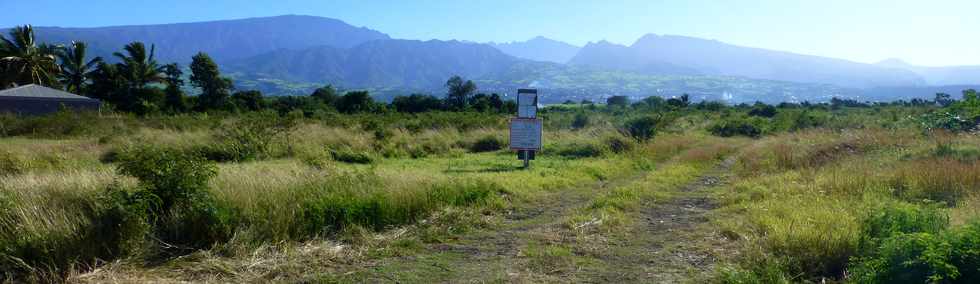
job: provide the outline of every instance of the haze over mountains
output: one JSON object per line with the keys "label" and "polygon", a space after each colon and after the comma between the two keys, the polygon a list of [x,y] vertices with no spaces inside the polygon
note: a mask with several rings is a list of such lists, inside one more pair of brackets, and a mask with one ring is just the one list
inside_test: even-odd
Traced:
{"label": "haze over mountains", "polygon": [[823,100],[835,96],[863,99],[895,99],[920,94],[925,98],[942,85],[980,85],[980,67],[917,67],[894,59],[874,64],[733,45],[717,41],[689,37],[648,34],[629,46],[600,41],[581,47],[542,37],[522,42],[480,44],[471,42],[430,40],[426,41],[394,39],[379,31],[349,25],[339,20],[319,17],[290,15],[274,17],[178,24],[85,28],[36,27],[39,41],[64,44],[73,40],[87,41],[95,55],[111,58],[111,53],[134,40],[156,45],[157,61],[187,63],[197,51],[207,52],[244,88],[256,88],[273,95],[303,95],[317,86],[330,83],[345,88],[367,89],[383,93],[430,92],[441,95],[443,85],[448,76],[459,75],[476,80],[484,91],[506,92],[525,86],[543,88],[551,94],[545,101],[562,101],[566,99],[597,99],[610,95],[647,96],[651,95],[672,96],[688,93],[698,98],[737,101],[780,101]]}

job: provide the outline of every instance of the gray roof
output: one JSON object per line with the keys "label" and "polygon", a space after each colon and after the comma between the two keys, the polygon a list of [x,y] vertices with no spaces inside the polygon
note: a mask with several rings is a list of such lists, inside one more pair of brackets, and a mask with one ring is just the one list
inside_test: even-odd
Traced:
{"label": "gray roof", "polygon": [[0,91],[0,97],[11,97],[34,98],[70,99],[83,100],[93,100],[86,97],[73,94],[63,91],[34,84],[30,84]]}

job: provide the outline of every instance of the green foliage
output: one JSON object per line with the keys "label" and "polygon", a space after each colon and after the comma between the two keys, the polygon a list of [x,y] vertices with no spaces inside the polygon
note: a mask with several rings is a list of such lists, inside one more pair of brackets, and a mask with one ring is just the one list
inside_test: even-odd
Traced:
{"label": "green foliage", "polygon": [[367,91],[353,91],[347,93],[338,100],[335,105],[337,110],[344,113],[350,113],[371,112],[376,110],[376,106],[374,101]]}
{"label": "green foliage", "polygon": [[475,152],[488,152],[497,151],[505,148],[508,144],[501,138],[493,135],[489,135],[481,138],[474,142],[470,147],[470,151]]}
{"label": "green foliage", "polygon": [[627,121],[622,128],[621,132],[634,139],[641,142],[649,141],[651,139],[657,134],[661,127],[665,126],[666,122],[663,113],[655,117],[653,116],[644,116]]}
{"label": "green foliage", "polygon": [[139,216],[144,213],[149,219],[157,238],[169,244],[185,246],[189,249],[200,249],[230,238],[238,215],[234,210],[215,201],[208,190],[208,181],[217,174],[217,167],[211,162],[197,155],[183,151],[150,147],[138,147],[121,154],[119,168],[120,173],[135,177],[139,180],[139,191],[132,194],[120,194],[112,199],[121,204],[121,208],[126,214],[118,213],[124,217]]}
{"label": "green foliage", "polygon": [[375,158],[371,154],[354,150],[349,148],[342,148],[344,149],[330,150],[331,157],[336,161],[347,163],[360,164],[370,164],[375,162]]}
{"label": "green foliage", "polygon": [[724,137],[742,136],[751,137],[760,137],[764,132],[766,121],[755,117],[748,118],[742,117],[731,118],[716,122],[707,129],[714,135]]}
{"label": "green foliage", "polygon": [[315,98],[327,105],[333,105],[337,101],[339,97],[335,88],[332,85],[328,85],[317,89],[311,94],[311,97]]}
{"label": "green foliage", "polygon": [[620,135],[609,135],[603,138],[603,142],[610,151],[616,154],[620,154],[628,152],[634,149],[636,146],[634,142]]}
{"label": "green foliage", "polygon": [[939,206],[933,205],[921,206],[904,203],[900,203],[887,206],[874,211],[864,222],[862,246],[866,247],[875,245],[885,238],[902,233],[928,233],[935,234],[940,232],[947,227],[949,222],[948,218]]}
{"label": "green foliage", "polygon": [[442,100],[434,96],[421,94],[413,94],[409,96],[398,96],[393,99],[392,104],[398,112],[411,113],[418,113],[438,110],[442,108]]}
{"label": "green foliage", "polygon": [[207,54],[203,52],[193,56],[190,67],[192,72],[190,79],[193,86],[201,89],[202,93],[198,97],[198,103],[197,108],[202,111],[227,109],[230,107],[229,94],[232,87],[232,83],[230,79],[221,76],[218,66],[214,62]]}
{"label": "green foliage", "polygon": [[590,122],[589,115],[584,112],[577,112],[575,115],[573,120],[571,126],[574,129],[580,129],[584,128],[588,126]]}
{"label": "green foliage", "polygon": [[245,161],[259,159],[264,159],[274,156],[273,147],[277,140],[284,137],[297,125],[295,118],[288,116],[281,116],[273,111],[248,113],[229,125],[222,125],[215,129],[215,139],[218,144],[201,147],[200,152],[211,160],[218,161]]}
{"label": "green foliage", "polygon": [[851,269],[852,275],[851,279],[859,283],[973,283],[980,278],[979,266],[980,262],[980,223],[975,222],[958,229],[948,229],[948,218],[937,205],[919,205],[902,204],[894,207],[889,207],[878,213],[873,214],[866,220],[862,243],[862,255],[852,259]]}
{"label": "green foliage", "polygon": [[469,101],[469,97],[477,90],[476,84],[469,80],[464,81],[464,79],[459,76],[452,76],[446,83],[445,85],[448,91],[446,101],[449,107],[456,110],[466,110]]}
{"label": "green foliage", "polygon": [[596,143],[574,142],[572,143],[562,144],[556,145],[554,152],[561,156],[571,158],[578,158],[597,157],[601,156],[605,153],[605,149],[600,144]]}
{"label": "green foliage", "polygon": [[753,116],[769,118],[776,116],[778,110],[774,106],[766,104],[757,103],[748,113],[749,116]]}
{"label": "green foliage", "polygon": [[235,92],[231,97],[233,103],[237,109],[248,111],[259,111],[265,108],[265,99],[260,91],[251,90],[249,91],[243,91]]}
{"label": "green foliage", "polygon": [[56,62],[55,55],[57,51],[56,47],[44,44],[38,44],[35,40],[35,34],[31,25],[13,27],[9,32],[9,37],[0,37],[0,73],[0,89],[6,88],[13,84],[21,85],[36,84],[52,87],[59,88],[57,77],[61,71]]}
{"label": "green foliage", "polygon": [[177,204],[189,200],[199,198],[206,193],[208,181],[217,174],[217,167],[202,157],[183,151],[144,146],[131,149],[120,154],[119,163],[119,173],[138,178],[142,187],[161,199],[160,208],[164,211],[168,210]]}
{"label": "green foliage", "polygon": [[624,107],[630,104],[629,99],[627,96],[612,96],[608,98],[607,97],[606,104],[609,106],[615,106]]}
{"label": "green foliage", "polygon": [[[486,203],[503,189],[495,183],[478,182],[452,182],[434,185],[426,189],[413,191],[410,196],[392,192],[370,190],[366,191],[350,189],[312,188],[311,190],[327,193],[303,204],[303,216],[307,223],[308,234],[336,233],[352,226],[362,226],[376,230],[380,230],[391,226],[411,223],[444,206],[465,206]],[[361,176],[354,182],[371,184],[372,178]]]}

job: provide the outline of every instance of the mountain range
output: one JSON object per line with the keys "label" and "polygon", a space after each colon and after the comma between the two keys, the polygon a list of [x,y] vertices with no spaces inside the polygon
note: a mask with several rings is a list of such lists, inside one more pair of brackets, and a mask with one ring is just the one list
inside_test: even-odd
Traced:
{"label": "mountain range", "polygon": [[590,43],[581,47],[542,37],[520,42],[481,44],[467,41],[415,40],[394,39],[384,33],[363,27],[355,27],[336,19],[308,16],[286,16],[178,24],[84,28],[35,27],[40,42],[65,43],[75,40],[86,41],[95,55],[111,58],[111,54],[133,40],[155,45],[158,61],[187,63],[196,52],[208,52],[241,89],[254,88],[272,95],[308,94],[311,89],[330,83],[347,89],[367,89],[384,97],[411,92],[441,93],[446,79],[455,74],[478,81],[482,91],[508,93],[519,87],[536,87],[543,90],[545,102],[559,102],[568,99],[598,99],[611,95],[647,96],[651,95],[672,96],[688,93],[697,98],[738,102],[759,100],[768,102],[814,100],[825,100],[835,96],[862,99],[886,100],[920,92],[922,97],[929,97],[943,85],[972,86],[980,83],[980,66],[919,67],[895,59],[873,64],[734,45],[712,40],[680,36],[647,34],[629,46],[602,41]]}

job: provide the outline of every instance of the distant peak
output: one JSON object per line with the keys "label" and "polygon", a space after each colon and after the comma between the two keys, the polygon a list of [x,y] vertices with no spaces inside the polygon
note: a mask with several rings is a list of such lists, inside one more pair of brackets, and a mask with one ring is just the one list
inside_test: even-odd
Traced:
{"label": "distant peak", "polygon": [[901,59],[897,58],[889,58],[876,63],[876,65],[888,67],[905,67],[912,66],[912,65],[905,61]]}

